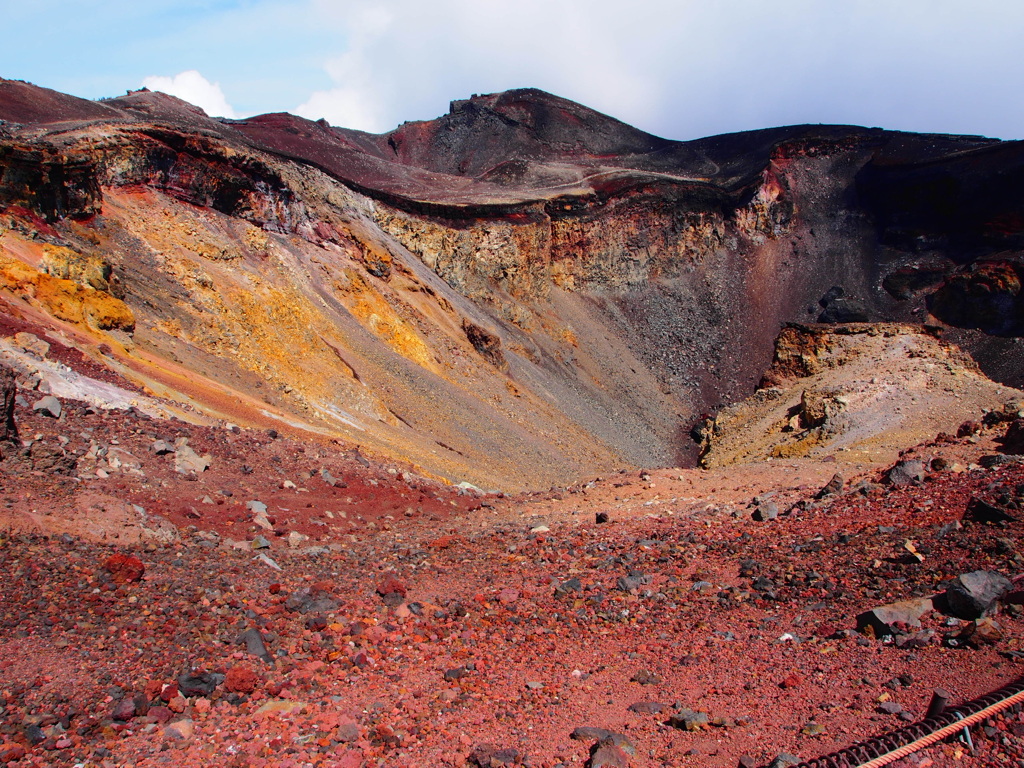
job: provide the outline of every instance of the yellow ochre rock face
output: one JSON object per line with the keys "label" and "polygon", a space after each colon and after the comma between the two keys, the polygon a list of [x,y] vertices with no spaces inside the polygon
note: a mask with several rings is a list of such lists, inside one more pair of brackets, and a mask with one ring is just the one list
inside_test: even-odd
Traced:
{"label": "yellow ochre rock face", "polygon": [[133,331],[135,324],[134,314],[126,304],[105,291],[81,285],[74,280],[54,276],[38,270],[17,259],[0,254],[0,287],[31,296],[51,315],[57,319],[103,331],[112,330]]}

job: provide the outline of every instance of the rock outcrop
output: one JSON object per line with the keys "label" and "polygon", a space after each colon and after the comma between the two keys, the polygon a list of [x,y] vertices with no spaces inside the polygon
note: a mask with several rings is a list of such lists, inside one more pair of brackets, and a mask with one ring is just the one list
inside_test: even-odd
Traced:
{"label": "rock outcrop", "polygon": [[[940,320],[995,379],[1021,384],[1019,303],[1021,226],[1012,214],[1024,194],[1021,146],[974,137],[924,136],[845,126],[794,126],[678,143],[654,137],[587,108],[532,89],[454,101],[448,115],[374,136],[278,113],[238,121],[213,119],[175,98],[142,90],[97,104],[10,80],[0,85],[0,311],[28,329],[54,329],[94,360],[205,418],[319,434],[411,460],[432,472],[487,488],[541,487],[617,467],[685,463],[694,458],[684,432],[702,415],[746,395],[764,372],[780,325],[814,319]],[[841,394],[808,391],[798,429],[826,430],[843,419]],[[816,354],[793,349],[791,371],[811,370]],[[961,177],[970,199],[947,182]],[[985,190],[998,177],[1000,194]]]}

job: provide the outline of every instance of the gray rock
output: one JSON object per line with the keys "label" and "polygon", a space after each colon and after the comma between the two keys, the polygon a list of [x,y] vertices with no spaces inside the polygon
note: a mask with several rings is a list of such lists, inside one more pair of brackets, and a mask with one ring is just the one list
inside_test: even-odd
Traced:
{"label": "gray rock", "polygon": [[628,711],[643,714],[659,714],[667,708],[665,704],[658,702],[636,702],[627,708]]}
{"label": "gray rock", "polygon": [[923,481],[926,473],[925,466],[921,461],[915,460],[905,460],[897,463],[890,469],[887,475],[888,482],[892,485],[898,487],[905,486]]}
{"label": "gray rock", "polygon": [[679,710],[669,717],[668,724],[673,727],[683,730],[692,731],[701,730],[709,726],[710,718],[706,712],[700,712],[684,708]]}
{"label": "gray rock", "polygon": [[184,697],[203,696],[208,696],[226,679],[224,674],[203,672],[192,674],[182,674],[177,679],[179,690]]}
{"label": "gray rock", "polygon": [[835,473],[829,482],[816,493],[814,498],[820,500],[838,493],[842,490],[844,483],[843,477],[839,473]]}
{"label": "gray rock", "polygon": [[62,411],[62,407],[60,401],[51,394],[42,398],[33,405],[33,410],[42,414],[56,418],[60,418]]}
{"label": "gray rock", "polygon": [[236,640],[236,644],[241,645],[245,644],[247,653],[251,655],[259,658],[268,663],[272,662],[273,658],[266,646],[262,633],[256,627],[250,627],[243,632]]}
{"label": "gray rock", "polygon": [[963,517],[963,521],[992,525],[1015,521],[1014,517],[1004,510],[976,497],[972,497],[965,510]]}
{"label": "gray rock", "polygon": [[1012,589],[1012,583],[1004,576],[998,572],[979,570],[966,574],[960,575],[950,584],[945,593],[946,604],[949,613],[959,618],[969,620],[979,619],[992,611],[999,597]]}
{"label": "gray rock", "polygon": [[582,590],[582,584],[578,577],[573,577],[560,583],[555,589],[556,596],[564,596],[574,592],[578,592]]}
{"label": "gray rock", "polygon": [[179,473],[183,474],[198,473],[204,472],[212,464],[212,458],[209,454],[201,456],[194,451],[191,447],[186,444],[179,445],[175,454],[175,470]]}
{"label": "gray rock", "polygon": [[633,593],[637,591],[643,586],[651,583],[652,577],[648,575],[631,572],[630,574],[619,578],[617,582],[617,586],[622,592]]}
{"label": "gray rock", "polygon": [[587,768],[628,768],[629,758],[624,750],[608,740],[597,743],[591,748],[590,757],[586,764]]}
{"label": "gray rock", "polygon": [[768,768],[790,768],[802,762],[800,758],[789,753],[781,753],[775,757],[769,765]]}
{"label": "gray rock", "polygon": [[758,499],[755,510],[752,514],[752,518],[756,521],[767,521],[772,520],[778,517],[779,512],[777,504],[773,501],[762,499]]}
{"label": "gray rock", "polygon": [[627,736],[603,728],[586,726],[582,726],[574,729],[570,735],[571,739],[582,741],[595,741],[599,743],[607,743],[616,746],[630,755],[636,755],[636,747]]}
{"label": "gray rock", "polygon": [[161,439],[162,440],[157,440],[150,446],[150,450],[157,455],[164,455],[176,452],[173,444]]}
{"label": "gray rock", "polygon": [[862,632],[871,627],[876,638],[890,637],[896,634],[893,624],[901,623],[914,628],[920,628],[922,617],[935,608],[932,598],[920,598],[883,605],[864,612],[857,616],[857,629]]}

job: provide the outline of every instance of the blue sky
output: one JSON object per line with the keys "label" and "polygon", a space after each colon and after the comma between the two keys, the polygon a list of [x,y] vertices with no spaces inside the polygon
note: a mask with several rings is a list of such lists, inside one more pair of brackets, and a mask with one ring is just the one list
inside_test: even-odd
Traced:
{"label": "blue sky", "polygon": [[89,98],[113,96],[148,83],[229,117],[284,110],[348,127],[384,132],[406,120],[429,119],[447,111],[450,100],[517,87],[538,87],[586,104],[658,135],[679,139],[793,123],[847,123],[926,132],[981,134],[1009,139],[1024,138],[1024,3],[1014,0],[695,0],[519,0],[513,3],[473,0],[0,0],[5,35],[0,51],[0,74]]}

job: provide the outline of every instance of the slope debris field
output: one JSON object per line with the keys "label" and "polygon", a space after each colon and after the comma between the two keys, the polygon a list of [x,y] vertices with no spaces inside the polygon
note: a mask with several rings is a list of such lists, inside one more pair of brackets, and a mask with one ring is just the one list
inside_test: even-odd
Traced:
{"label": "slope debris field", "polygon": [[[661,139],[553,95],[528,88],[452,102],[449,114],[376,136],[282,114],[219,120],[176,98],[144,90],[93,103],[14,80],[0,80],[0,563],[0,763],[15,766],[571,766],[786,766],[921,720],[936,687],[955,705],[1024,676],[1024,571],[1019,531],[1024,513],[1024,260],[1024,151],[1020,143],[841,126],[792,126],[683,142]],[[899,766],[998,766],[1024,761],[1024,714],[1011,707],[973,729],[973,745],[947,741],[904,759]]]}

